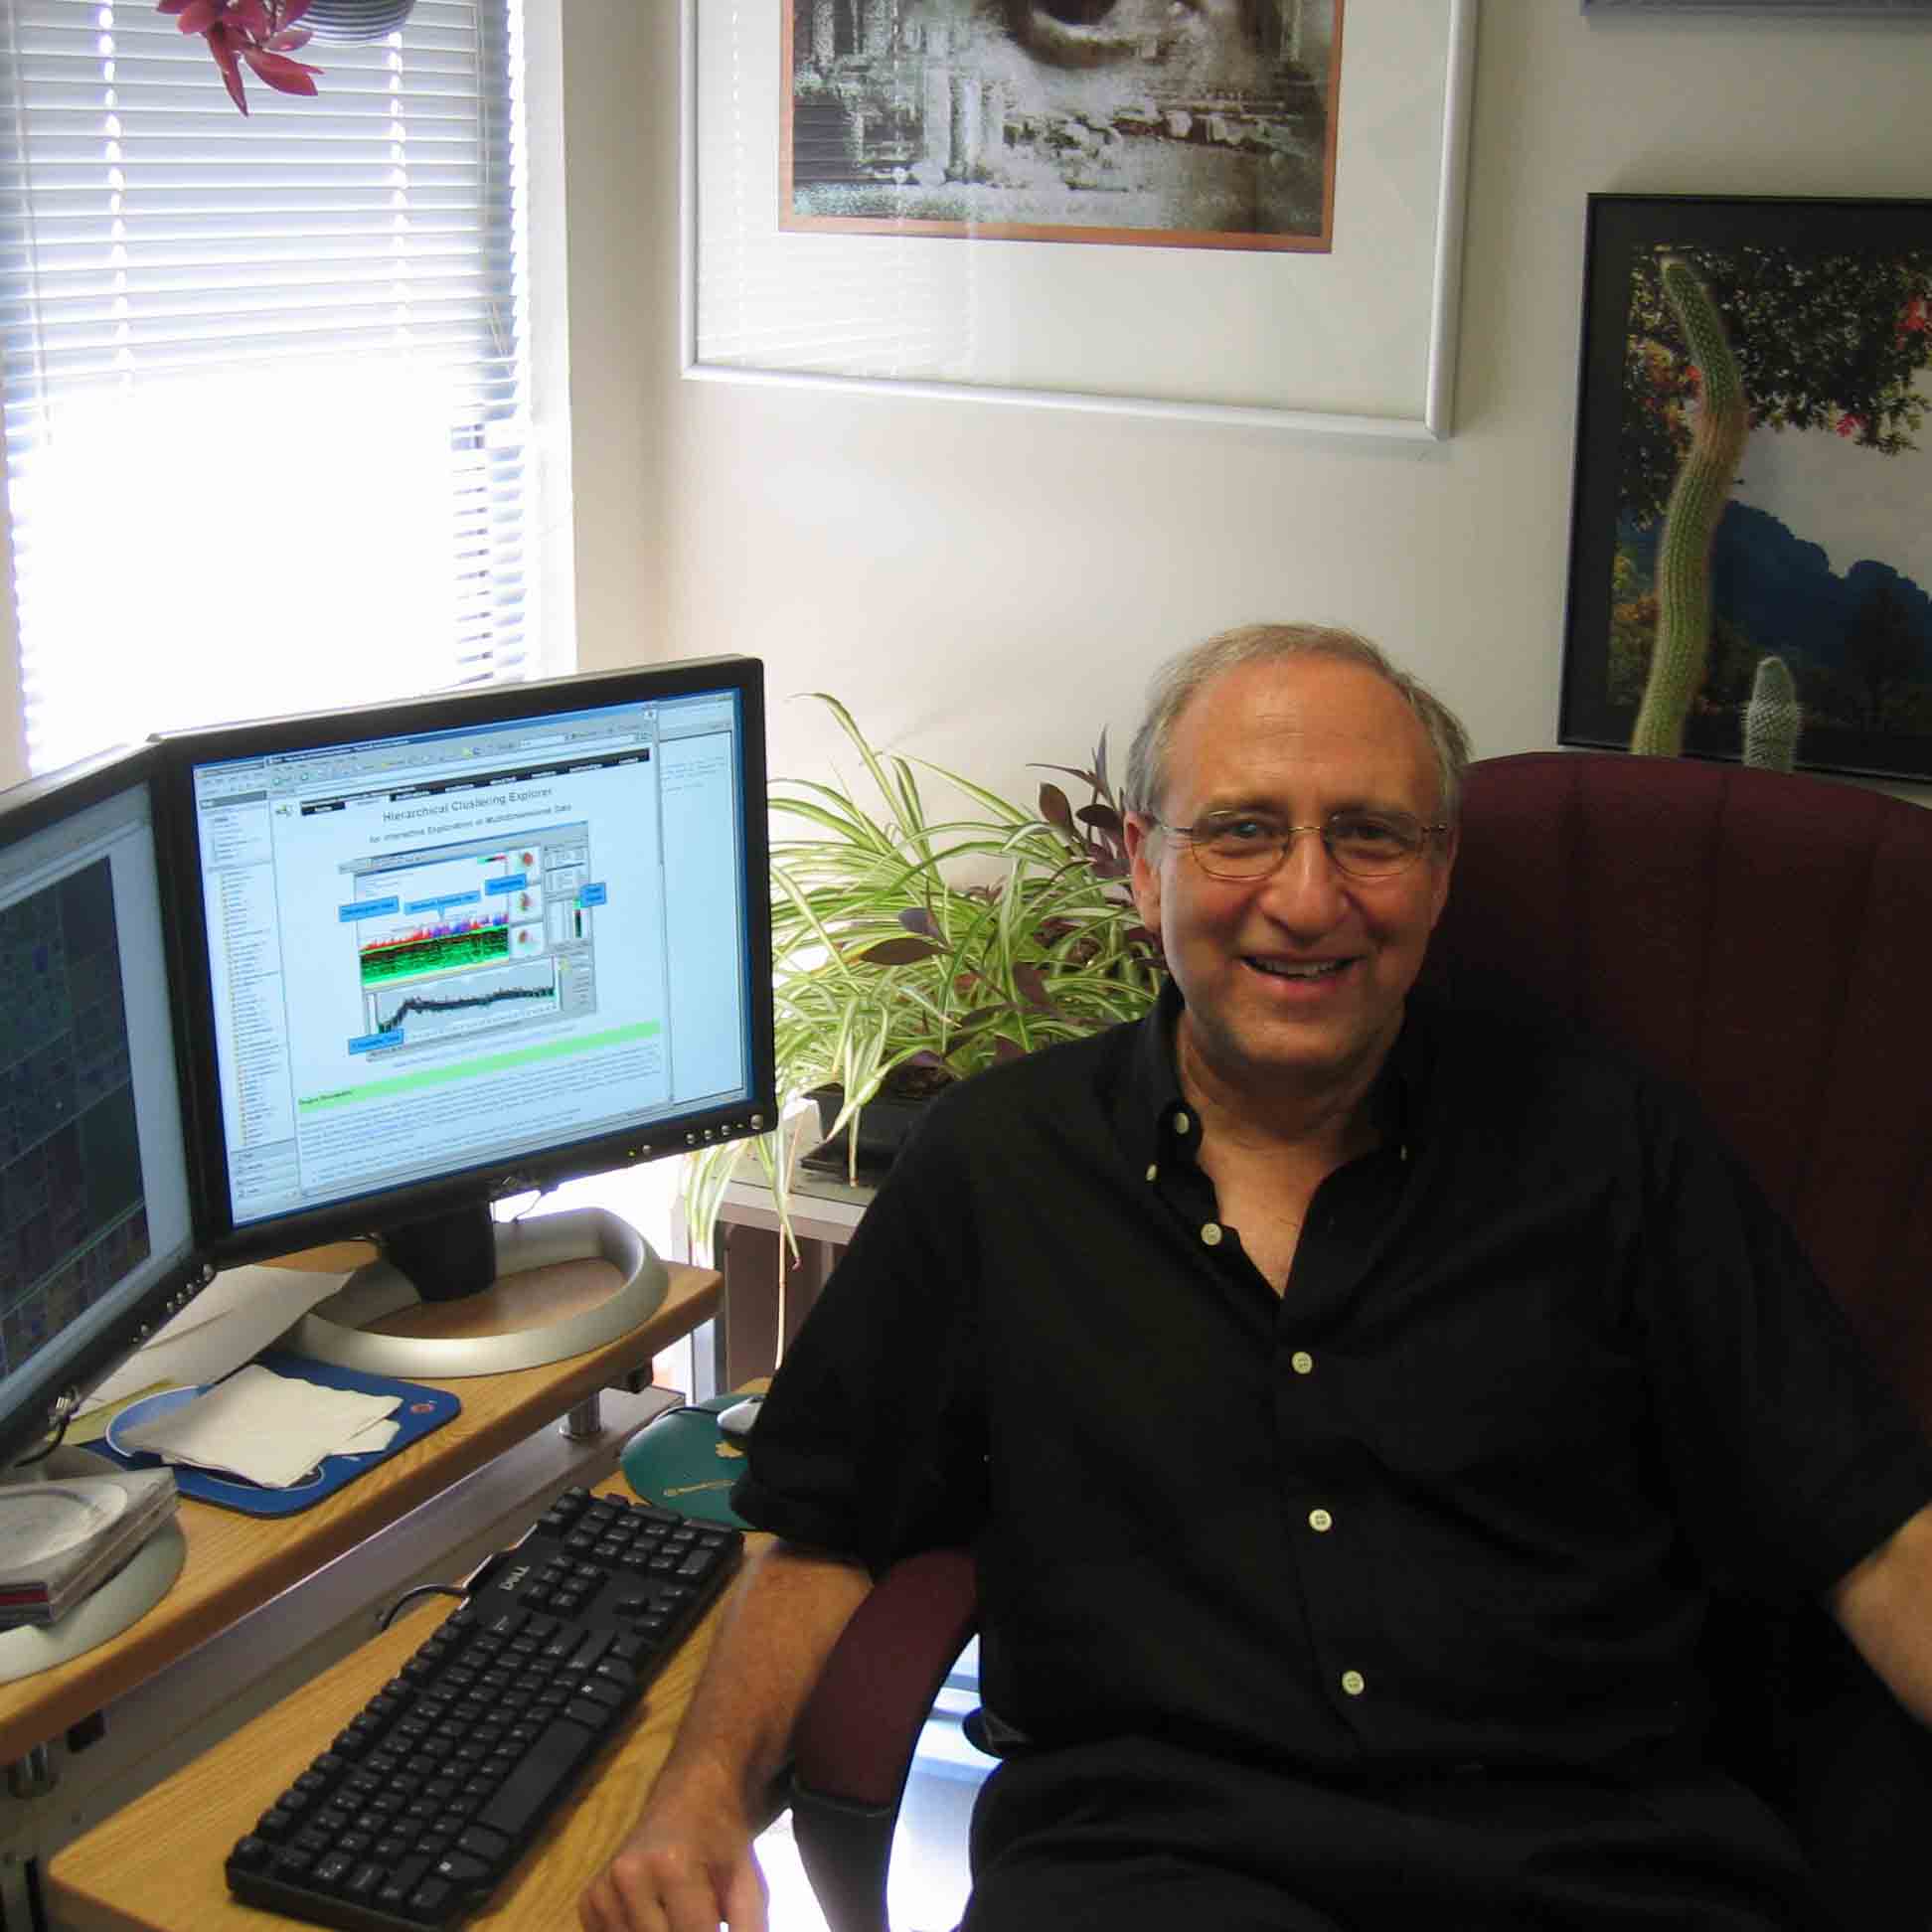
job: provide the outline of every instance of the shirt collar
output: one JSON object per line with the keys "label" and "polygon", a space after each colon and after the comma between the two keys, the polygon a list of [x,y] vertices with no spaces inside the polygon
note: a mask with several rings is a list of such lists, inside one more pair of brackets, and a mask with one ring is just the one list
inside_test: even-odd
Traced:
{"label": "shirt collar", "polygon": [[[1170,1129],[1177,1115],[1187,1110],[1178,1072],[1175,1032],[1185,1004],[1176,982],[1166,979],[1155,1007],[1138,1022],[1115,1121],[1122,1142],[1135,1168],[1157,1163],[1171,1144]],[[1372,1089],[1368,1102],[1383,1146],[1411,1159],[1425,1130],[1425,1108],[1435,1054],[1436,1018],[1427,1003],[1410,994],[1400,1034]]]}

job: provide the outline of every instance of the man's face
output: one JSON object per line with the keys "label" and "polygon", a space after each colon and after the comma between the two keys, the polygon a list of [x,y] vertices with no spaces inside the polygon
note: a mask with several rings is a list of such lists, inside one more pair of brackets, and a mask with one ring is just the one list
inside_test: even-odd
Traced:
{"label": "man's face", "polygon": [[[1437,838],[1408,870],[1366,882],[1338,871],[1316,833],[1297,835],[1279,871],[1260,881],[1224,881],[1208,876],[1183,840],[1153,836],[1146,821],[1129,820],[1134,894],[1145,919],[1162,937],[1168,962],[1186,1000],[1180,1041],[1184,1070],[1192,1063],[1233,1092],[1309,1100],[1365,1091],[1399,1031],[1403,1004],[1446,896],[1452,855]],[[1170,825],[1193,826],[1212,813],[1251,812],[1282,825],[1318,825],[1344,806],[1396,809],[1429,823],[1441,817],[1437,769],[1426,732],[1400,696],[1374,673],[1349,662],[1311,656],[1238,667],[1198,693],[1175,726],[1160,817]]]}

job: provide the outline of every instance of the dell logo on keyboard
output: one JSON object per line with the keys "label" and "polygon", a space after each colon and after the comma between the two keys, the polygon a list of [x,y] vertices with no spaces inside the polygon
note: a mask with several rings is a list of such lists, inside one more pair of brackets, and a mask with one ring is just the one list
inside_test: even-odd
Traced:
{"label": "dell logo on keyboard", "polygon": [[529,1575],[533,1566],[525,1563],[509,1573],[498,1586],[507,1592],[515,1592]]}

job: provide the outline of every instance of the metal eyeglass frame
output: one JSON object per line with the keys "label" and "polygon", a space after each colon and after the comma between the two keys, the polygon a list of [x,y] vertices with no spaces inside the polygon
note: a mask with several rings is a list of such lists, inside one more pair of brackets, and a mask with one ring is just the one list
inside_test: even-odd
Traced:
{"label": "metal eyeglass frame", "polygon": [[1293,824],[1276,829],[1274,862],[1256,872],[1220,872],[1208,862],[1201,849],[1206,842],[1198,827],[1173,825],[1145,814],[1148,824],[1183,841],[1205,874],[1225,882],[1255,883],[1273,877],[1286,861],[1297,835],[1308,831],[1318,835],[1331,864],[1343,875],[1357,880],[1377,880],[1400,876],[1418,863],[1428,850],[1430,840],[1451,830],[1448,821],[1425,822],[1403,812],[1370,814],[1385,820],[1399,818],[1413,824],[1421,836],[1413,852],[1392,866],[1368,872],[1344,862],[1335,851],[1330,834],[1336,820],[1362,814],[1341,809],[1321,823]]}

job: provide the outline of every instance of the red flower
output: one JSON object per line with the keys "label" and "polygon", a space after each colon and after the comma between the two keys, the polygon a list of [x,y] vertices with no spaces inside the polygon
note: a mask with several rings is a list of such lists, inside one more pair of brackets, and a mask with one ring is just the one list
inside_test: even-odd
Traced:
{"label": "red flower", "polygon": [[1837,433],[1846,438],[1865,432],[1869,426],[1867,418],[1856,414],[1847,413],[1841,415],[1836,425]]}
{"label": "red flower", "polygon": [[1895,332],[1895,340],[1901,344],[1907,334],[1927,332],[1932,326],[1932,308],[1924,294],[1915,294],[1908,303],[1898,321]]}
{"label": "red flower", "polygon": [[243,62],[265,85],[286,93],[313,96],[317,91],[314,78],[324,71],[287,58],[311,39],[310,30],[298,25],[311,0],[157,0],[158,12],[176,17],[180,32],[203,35],[232,98],[242,113],[248,113],[242,71]]}

